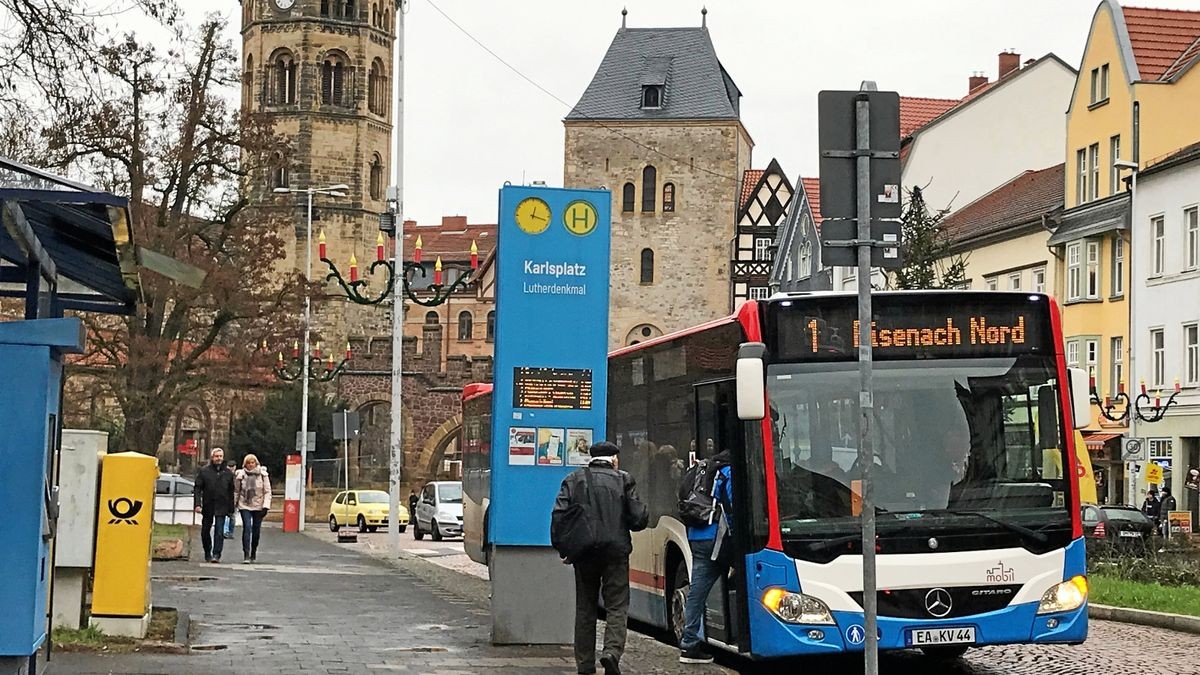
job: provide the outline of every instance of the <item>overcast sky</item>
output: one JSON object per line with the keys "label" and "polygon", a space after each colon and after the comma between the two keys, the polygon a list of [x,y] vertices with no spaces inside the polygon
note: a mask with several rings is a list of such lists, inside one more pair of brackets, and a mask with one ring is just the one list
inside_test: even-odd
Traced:
{"label": "overcast sky", "polygon": [[[588,84],[621,22],[621,8],[627,6],[629,27],[699,26],[701,6],[708,5],[708,26],[719,58],[743,92],[742,121],[755,141],[753,167],[762,168],[775,156],[790,177],[817,174],[816,97],[821,89],[856,89],[862,79],[874,79],[881,90],[897,90],[903,95],[958,98],[966,94],[968,77],[974,70],[996,77],[998,51],[1014,48],[1025,60],[1053,52],[1077,68],[1097,0],[844,0],[830,1],[736,0],[412,0],[406,22],[405,215],[425,225],[439,222],[441,215],[466,215],[471,222],[495,223],[498,187],[505,181],[545,180],[551,186],[562,185],[563,118]],[[236,23],[239,4],[233,0],[187,0],[193,21],[219,6]],[[435,10],[439,7],[476,39],[567,105],[538,89],[498,61]],[[1137,3],[1200,10],[1200,0],[1156,0]],[[230,37],[240,44],[235,25]]]}

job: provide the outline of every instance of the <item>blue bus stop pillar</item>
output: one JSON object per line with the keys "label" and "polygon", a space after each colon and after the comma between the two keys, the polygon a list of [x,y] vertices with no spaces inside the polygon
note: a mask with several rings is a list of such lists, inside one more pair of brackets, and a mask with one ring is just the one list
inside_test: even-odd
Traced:
{"label": "blue bus stop pillar", "polygon": [[5,472],[0,497],[0,567],[5,572],[0,590],[0,675],[35,675],[38,651],[49,637],[48,599],[53,565],[50,556],[57,500],[54,482],[54,466],[61,426],[62,354],[82,352],[85,336],[83,325],[77,317],[0,323],[0,408],[0,458]]}

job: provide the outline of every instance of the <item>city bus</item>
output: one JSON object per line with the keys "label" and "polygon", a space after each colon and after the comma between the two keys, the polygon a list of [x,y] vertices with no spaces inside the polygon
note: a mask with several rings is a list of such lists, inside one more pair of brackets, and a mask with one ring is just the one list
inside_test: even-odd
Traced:
{"label": "city bus", "polygon": [[933,657],[957,657],[973,646],[1016,643],[1080,643],[1087,635],[1087,595],[1074,429],[1089,417],[1086,373],[1065,367],[1058,306],[1044,294],[954,291],[876,293],[872,325],[859,326],[854,293],[785,294],[745,303],[730,317],[616,350],[609,357],[607,439],[619,445],[621,468],[631,473],[650,512],[650,527],[635,535],[630,565],[631,617],[680,636],[691,565],[686,529],[677,518],[678,485],[689,464],[727,450],[732,454],[734,564],[708,597],[705,637],[711,646],[756,659],[862,650],[865,642],[861,550],[859,340],[870,339],[875,361],[871,401],[872,495],[876,513],[879,646],[882,650],[920,648]]}

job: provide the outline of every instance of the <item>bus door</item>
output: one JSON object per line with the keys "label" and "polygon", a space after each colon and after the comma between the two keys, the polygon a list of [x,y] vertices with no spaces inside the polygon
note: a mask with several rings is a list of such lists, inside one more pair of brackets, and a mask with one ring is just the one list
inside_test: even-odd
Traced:
{"label": "bus door", "polygon": [[744,629],[746,613],[744,595],[745,566],[743,539],[737,532],[745,519],[737,517],[736,511],[744,500],[739,499],[737,486],[747,484],[740,473],[744,463],[743,425],[736,412],[736,385],[733,379],[695,385],[696,425],[696,459],[707,459],[728,448],[731,452],[735,498],[733,523],[736,537],[727,539],[725,544],[734,546],[734,563],[729,574],[716,583],[707,600],[705,631],[707,637],[743,651],[748,649],[748,632]]}

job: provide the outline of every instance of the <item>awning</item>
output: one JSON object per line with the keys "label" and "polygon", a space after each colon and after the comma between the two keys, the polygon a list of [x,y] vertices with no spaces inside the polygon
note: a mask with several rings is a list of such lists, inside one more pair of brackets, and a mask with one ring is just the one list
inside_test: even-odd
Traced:
{"label": "awning", "polygon": [[1122,433],[1102,432],[1091,432],[1091,433],[1084,431],[1084,437],[1085,445],[1089,451],[1098,451],[1103,450],[1108,441],[1122,436]]}

